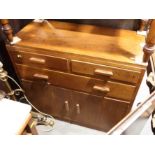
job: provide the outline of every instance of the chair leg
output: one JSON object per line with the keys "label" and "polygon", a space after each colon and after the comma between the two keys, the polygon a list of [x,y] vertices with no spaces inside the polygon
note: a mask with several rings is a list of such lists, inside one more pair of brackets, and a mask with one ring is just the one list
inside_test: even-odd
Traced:
{"label": "chair leg", "polygon": [[31,118],[26,127],[22,135],[38,135],[37,128],[36,130],[36,125],[35,121]]}
{"label": "chair leg", "polygon": [[31,118],[31,119],[28,124],[28,126],[27,126],[32,134],[33,135],[38,135],[37,128],[36,130],[36,125],[35,121]]}

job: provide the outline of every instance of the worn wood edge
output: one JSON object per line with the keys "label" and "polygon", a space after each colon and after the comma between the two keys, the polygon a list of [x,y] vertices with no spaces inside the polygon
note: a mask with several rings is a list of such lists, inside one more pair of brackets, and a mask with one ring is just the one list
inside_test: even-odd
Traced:
{"label": "worn wood edge", "polygon": [[24,124],[21,126],[21,128],[17,131],[17,135],[21,135],[28,124],[29,121],[31,120],[32,116],[30,113],[29,114],[25,120]]}

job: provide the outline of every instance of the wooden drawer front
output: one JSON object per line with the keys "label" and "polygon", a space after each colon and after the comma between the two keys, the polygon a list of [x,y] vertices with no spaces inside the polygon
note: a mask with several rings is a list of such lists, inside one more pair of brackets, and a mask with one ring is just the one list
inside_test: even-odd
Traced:
{"label": "wooden drawer front", "polygon": [[82,74],[88,75],[92,75],[96,77],[101,78],[113,79],[122,81],[129,82],[134,84],[137,83],[140,77],[140,72],[131,70],[123,69],[120,68],[107,66],[85,62],[74,60],[72,60],[71,63],[71,68],[72,72]]}
{"label": "wooden drawer front", "polygon": [[128,85],[119,83],[101,80],[88,77],[80,76],[66,73],[54,71],[45,70],[41,70],[34,68],[29,67],[20,65],[17,65],[17,68],[19,72],[21,78],[30,80],[35,81],[39,79],[40,80],[44,80],[54,85],[63,87],[76,90],[83,91],[88,93],[97,95],[101,96],[105,96],[117,98],[130,101],[133,97],[134,92],[135,90],[135,86]]}
{"label": "wooden drawer front", "polygon": [[20,64],[29,65],[27,66],[42,68],[54,69],[62,71],[68,71],[68,60],[64,58],[49,56],[42,55],[29,53],[25,52],[13,51],[12,50],[11,55],[15,63]]}

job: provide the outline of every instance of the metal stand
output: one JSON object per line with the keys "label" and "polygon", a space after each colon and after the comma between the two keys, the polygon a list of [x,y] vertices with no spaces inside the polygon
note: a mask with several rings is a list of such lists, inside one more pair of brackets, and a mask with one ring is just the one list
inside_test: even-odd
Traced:
{"label": "metal stand", "polygon": [[5,83],[6,86],[9,91],[10,92],[6,94],[9,96],[14,100],[16,100],[16,98],[14,94],[14,92],[10,86],[9,82],[8,84],[7,72],[3,69],[3,65],[0,61],[0,80]]}
{"label": "metal stand", "polygon": [[131,112],[127,115],[117,124],[111,129],[107,132],[107,135],[119,135],[123,133],[132,123],[146,111],[152,104],[153,101],[154,103],[155,99],[155,90],[147,99],[138,105],[136,109]]}

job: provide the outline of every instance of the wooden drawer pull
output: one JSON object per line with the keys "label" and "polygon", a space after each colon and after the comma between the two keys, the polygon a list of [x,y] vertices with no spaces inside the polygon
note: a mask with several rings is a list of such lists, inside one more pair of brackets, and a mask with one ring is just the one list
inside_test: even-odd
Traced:
{"label": "wooden drawer pull", "polygon": [[37,73],[32,76],[36,78],[48,80],[50,78],[46,75],[38,74]]}
{"label": "wooden drawer pull", "polygon": [[19,59],[23,57],[22,56],[21,54],[17,54],[17,58]]}
{"label": "wooden drawer pull", "polygon": [[69,102],[67,101],[65,101],[65,108],[68,113],[69,111]]}
{"label": "wooden drawer pull", "polygon": [[112,71],[108,71],[100,69],[95,69],[94,73],[99,75],[112,76],[113,74],[113,72]]}
{"label": "wooden drawer pull", "polygon": [[102,86],[93,86],[93,89],[99,91],[107,93],[110,92],[110,88],[106,86],[100,87]]}
{"label": "wooden drawer pull", "polygon": [[39,64],[44,64],[45,63],[45,59],[38,58],[32,57],[28,59],[32,62],[41,63]]}
{"label": "wooden drawer pull", "polygon": [[80,114],[80,105],[78,104],[76,104],[76,110],[77,114]]}

